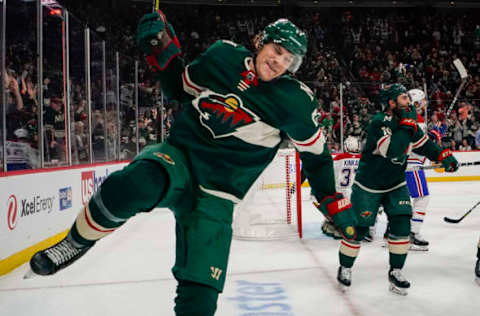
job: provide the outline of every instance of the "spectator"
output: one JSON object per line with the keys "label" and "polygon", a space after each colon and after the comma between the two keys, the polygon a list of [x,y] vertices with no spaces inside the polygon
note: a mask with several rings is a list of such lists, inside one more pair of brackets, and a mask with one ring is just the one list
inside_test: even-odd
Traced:
{"label": "spectator", "polygon": [[[428,128],[436,130],[442,135],[442,144],[446,147],[459,146],[465,138],[470,146],[478,146],[478,113],[473,112],[479,108],[480,92],[479,66],[480,62],[480,29],[475,12],[435,11],[394,9],[387,12],[383,9],[331,10],[327,12],[299,8],[285,15],[305,28],[312,42],[303,66],[296,74],[300,80],[307,82],[313,90],[320,106],[334,115],[324,115],[322,123],[328,142],[339,142],[339,108],[343,100],[345,136],[351,134],[363,137],[370,118],[379,110],[377,99],[379,89],[384,83],[403,82],[409,88],[418,88],[426,84],[430,102]],[[103,117],[102,83],[96,75],[92,87],[92,123],[94,152],[96,159],[104,160],[105,128],[107,129],[107,157],[117,157],[118,133],[122,133],[122,148],[127,147],[130,156],[135,125],[132,60],[121,56],[134,56],[139,60],[143,60],[135,47],[134,34],[136,23],[145,10],[123,10],[121,5],[118,10],[94,10],[93,5],[85,1],[70,2],[70,12],[83,14],[92,30],[101,25],[107,30],[104,34],[108,48],[111,42],[121,52],[120,67],[120,110],[121,130],[117,131],[116,96],[114,87],[115,75],[107,76],[107,117]],[[7,113],[7,140],[28,141],[32,147],[38,146],[37,123],[38,91],[43,88],[45,112],[51,112],[56,105],[50,105],[61,86],[58,73],[44,74],[44,82],[35,86],[35,43],[24,35],[32,32],[7,33],[7,38],[15,38],[6,51],[8,74],[4,77],[8,80]],[[192,6],[187,10],[177,10],[179,6],[166,4],[162,7],[178,24],[176,30],[182,45],[183,55],[188,62],[190,58],[210,45],[213,39],[220,37],[236,41],[247,46],[252,45],[247,41],[274,15],[286,14],[279,9],[255,7],[254,13],[250,7],[236,7],[232,10],[221,6]],[[161,86],[152,86],[149,72],[142,70],[139,74],[141,85],[139,107],[145,118],[140,124],[144,133],[145,145],[160,139],[160,123],[165,127],[164,134],[180,111],[170,100],[161,100]],[[86,92],[81,79],[71,77],[73,130],[87,132],[89,128]],[[459,98],[457,115],[454,111],[447,121],[443,116],[460,82],[459,76],[452,64],[454,58],[461,58],[472,76]],[[144,110],[153,107],[159,108],[160,104],[165,105],[164,117]],[[84,48],[76,46],[72,40],[71,54]],[[340,100],[339,82],[344,83],[342,100]],[[55,127],[48,134],[51,139],[55,133]]]}
{"label": "spectator", "polygon": [[93,113],[92,132],[92,149],[93,153],[94,161],[105,161],[105,121],[102,112],[97,110]]}
{"label": "spectator", "polygon": [[479,127],[475,133],[475,149],[480,150],[480,129]]}
{"label": "spectator", "polygon": [[468,143],[467,139],[465,137],[462,141],[461,145],[459,146],[459,150],[464,151],[468,151],[472,150],[471,146]]}
{"label": "spectator", "polygon": [[455,141],[453,140],[450,141],[449,149],[453,151],[457,150],[457,145]]}
{"label": "spectator", "polygon": [[45,138],[46,142],[45,147],[46,161],[51,162],[65,161],[66,154],[65,141],[66,132],[65,129],[65,119],[63,99],[62,98],[52,97],[49,101],[49,105],[45,107],[44,118]]}
{"label": "spectator", "polygon": [[74,123],[74,130],[75,132],[73,136],[72,147],[72,155],[73,155],[72,159],[74,163],[84,162],[88,162],[89,155],[88,154],[88,136],[85,130],[85,125],[82,121],[78,121]]}

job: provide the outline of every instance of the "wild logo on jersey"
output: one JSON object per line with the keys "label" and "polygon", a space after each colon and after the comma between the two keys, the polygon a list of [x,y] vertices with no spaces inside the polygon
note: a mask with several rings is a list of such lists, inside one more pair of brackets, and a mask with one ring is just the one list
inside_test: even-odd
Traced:
{"label": "wild logo on jersey", "polygon": [[222,95],[211,93],[203,94],[194,101],[194,105],[200,114],[200,121],[212,134],[214,138],[226,137],[232,135],[240,128],[251,124],[259,120],[255,114],[244,107],[240,98],[234,94]]}

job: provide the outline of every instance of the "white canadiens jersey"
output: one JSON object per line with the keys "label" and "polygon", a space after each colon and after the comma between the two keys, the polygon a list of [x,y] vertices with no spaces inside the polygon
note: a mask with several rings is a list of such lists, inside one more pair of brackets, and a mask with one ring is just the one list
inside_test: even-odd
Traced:
{"label": "white canadiens jersey", "polygon": [[336,191],[344,194],[344,196],[350,198],[351,193],[351,189],[359,163],[361,155],[359,154],[342,153],[334,156],[334,168],[336,183]]}
{"label": "white canadiens jersey", "polygon": [[[409,155],[407,162],[407,170],[413,170],[415,166],[420,166],[424,165],[424,164],[427,159],[423,156],[421,156],[413,152],[412,151]],[[417,118],[417,123],[421,130],[426,134],[427,134],[427,125],[426,125],[422,116],[418,115]]]}

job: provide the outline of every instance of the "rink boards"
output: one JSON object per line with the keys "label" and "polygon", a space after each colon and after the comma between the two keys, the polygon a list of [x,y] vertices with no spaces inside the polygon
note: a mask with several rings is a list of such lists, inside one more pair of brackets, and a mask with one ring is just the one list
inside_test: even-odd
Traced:
{"label": "rink boards", "polygon": [[[64,236],[84,202],[88,200],[108,174],[120,169],[128,163],[120,162],[51,169],[39,171],[25,171],[0,174],[0,202],[2,206],[0,228],[0,275],[6,274],[25,262],[39,249],[47,247],[60,239]],[[480,180],[480,166],[464,167],[454,174],[443,173],[439,170],[426,170],[428,182],[449,181],[459,181]],[[456,152],[455,155],[460,162],[467,162],[480,160],[480,150],[470,152]]]}
{"label": "rink boards", "polygon": [[33,253],[40,249],[50,245],[63,237],[70,226],[84,202],[88,200],[108,174],[120,169],[124,166],[126,162],[110,163],[79,166],[68,168],[58,168],[39,171],[17,171],[0,176],[0,199],[2,207],[0,226],[0,276],[7,273],[30,258]]}

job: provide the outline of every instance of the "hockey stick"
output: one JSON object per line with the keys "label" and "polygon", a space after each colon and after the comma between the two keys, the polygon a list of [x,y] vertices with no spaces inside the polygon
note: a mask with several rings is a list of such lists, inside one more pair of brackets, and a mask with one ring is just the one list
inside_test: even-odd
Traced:
{"label": "hockey stick", "polygon": [[152,12],[156,12],[154,11],[159,10],[159,0],[153,0],[152,3]]}
{"label": "hockey stick", "polygon": [[480,205],[480,201],[478,201],[472,208],[467,211],[464,215],[457,219],[453,219],[448,217],[444,217],[444,221],[445,221],[449,223],[459,223],[461,221],[469,214],[479,205]]}
{"label": "hockey stick", "polygon": [[[480,165],[480,161],[474,161],[470,162],[467,162],[459,163],[458,166],[461,167],[471,166]],[[440,165],[431,165],[429,166],[421,166],[417,169],[426,170],[437,169],[444,168]]]}
{"label": "hockey stick", "polygon": [[460,93],[463,89],[464,86],[467,81],[468,75],[466,70],[462,62],[458,58],[453,61],[453,63],[459,73],[462,80],[460,85],[456,92],[456,93],[453,100],[448,109],[446,114],[446,118],[448,118],[455,104]]}

